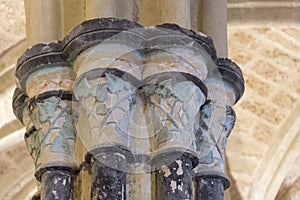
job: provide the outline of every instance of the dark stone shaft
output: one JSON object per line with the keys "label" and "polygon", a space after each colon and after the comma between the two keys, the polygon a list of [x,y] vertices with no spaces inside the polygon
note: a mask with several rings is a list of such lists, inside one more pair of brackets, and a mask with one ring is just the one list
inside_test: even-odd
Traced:
{"label": "dark stone shaft", "polygon": [[74,185],[75,175],[68,171],[56,170],[52,170],[50,171],[46,171],[42,176],[42,181],[41,200],[56,200],[54,199],[63,200],[73,200],[74,198]]}
{"label": "dark stone shaft", "polygon": [[157,193],[156,196],[158,200],[194,200],[193,195],[193,182],[192,177],[193,179],[192,163],[190,159],[182,155],[180,158],[166,166],[164,166],[159,170],[156,171],[156,189]]}
{"label": "dark stone shaft", "polygon": [[92,184],[91,199],[94,200],[125,200],[126,198],[126,172],[119,171],[115,169],[109,167],[96,160],[93,164],[92,169]]}
{"label": "dark stone shaft", "polygon": [[197,177],[196,180],[196,185],[197,183],[196,190],[196,200],[223,200],[224,198],[224,185],[223,180],[218,178],[204,177]]}

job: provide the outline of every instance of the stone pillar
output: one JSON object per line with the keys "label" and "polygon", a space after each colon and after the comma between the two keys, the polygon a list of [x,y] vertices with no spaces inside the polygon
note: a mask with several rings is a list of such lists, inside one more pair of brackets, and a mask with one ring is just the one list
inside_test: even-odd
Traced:
{"label": "stone pillar", "polygon": [[87,155],[86,159],[92,167],[92,171],[91,194],[91,199],[95,200],[106,199],[108,200],[113,199],[119,200],[126,199],[126,167],[125,167],[128,162],[125,157],[127,153],[122,151],[116,153],[116,149],[113,147],[103,148],[103,147],[95,150]]}
{"label": "stone pillar", "polygon": [[50,42],[54,40],[60,40],[62,37],[63,20],[62,15],[62,1],[44,0],[25,0],[26,24],[26,36],[28,46],[31,46],[37,43],[44,42]]}
{"label": "stone pillar", "polygon": [[[176,152],[174,149],[174,155],[167,154],[163,155],[158,155],[160,156],[153,160],[156,165],[161,164],[161,168],[155,171],[154,174],[156,181],[156,199],[166,200],[179,199],[185,199],[192,200],[194,199],[193,192],[193,169],[196,165],[195,158],[188,153]],[[169,156],[175,156],[176,153],[179,153],[176,155],[177,159],[169,164],[163,161],[170,159]]]}
{"label": "stone pillar", "polygon": [[224,198],[224,181],[219,178],[208,177],[206,178],[200,179],[196,179],[197,188],[196,189],[196,199],[207,200],[223,200]]}
{"label": "stone pillar", "polygon": [[116,17],[117,15],[117,4],[118,0],[86,0],[85,3],[86,15],[86,19],[100,18],[109,17]]}
{"label": "stone pillar", "polygon": [[[135,32],[130,32],[130,29],[138,29],[143,26],[131,21],[112,18],[104,18],[87,21],[74,28],[64,39],[64,55],[74,65],[74,69],[77,74],[74,91],[78,103],[74,110],[76,116],[75,123],[77,128],[78,134],[87,150],[86,160],[92,167],[92,183],[91,199],[121,199],[125,198],[126,192],[126,173],[130,168],[130,162],[133,162],[132,149],[133,144],[128,129],[134,129],[130,123],[130,118],[135,102],[135,93],[140,84],[136,77],[140,77],[140,71],[137,67],[138,62],[140,62],[139,41],[141,37]],[[123,31],[128,34],[122,34]]]}
{"label": "stone pillar", "polygon": [[[88,20],[78,25],[64,37],[63,42],[54,42],[47,44],[38,44],[27,50],[19,60],[16,71],[18,89],[14,98],[14,108],[17,117],[23,120],[27,127],[26,141],[36,166],[35,176],[40,183],[40,191],[41,199],[74,199],[74,180],[78,170],[74,157],[79,161],[82,170],[76,186],[90,188],[90,199],[111,199],[140,198],[140,194],[128,192],[128,188],[134,188],[133,183],[144,184],[140,181],[148,179],[148,187],[152,189],[151,198],[156,199],[197,199],[223,199],[224,191],[231,184],[224,173],[224,153],[226,141],[234,125],[235,115],[231,107],[239,100],[244,90],[244,83],[241,71],[236,64],[227,59],[218,59],[211,37],[168,23],[146,28],[135,22],[110,17]],[[76,129],[77,143],[80,147],[75,151],[75,136],[74,125]],[[131,175],[134,173],[146,174],[143,178]],[[19,103],[22,99],[28,99],[25,104]],[[196,190],[192,179],[195,173]],[[85,193],[81,198],[88,198]]]}
{"label": "stone pillar", "polygon": [[244,91],[244,82],[242,74],[239,68],[235,63],[228,59],[219,58],[216,63],[216,67],[211,69],[205,82],[205,83],[208,88],[208,100],[205,105],[202,106],[201,110],[199,131],[197,133],[197,146],[199,154],[199,164],[195,170],[195,179],[197,184],[196,189],[196,199],[220,199],[220,200],[224,198],[224,189],[227,189],[230,185],[230,181],[224,172],[225,157],[224,153],[226,145],[226,141],[235,123],[235,114],[231,106],[235,104],[240,98]]}
{"label": "stone pillar", "polygon": [[[202,36],[173,24],[164,24],[155,27],[155,29],[147,29],[147,50],[143,75],[144,79],[144,92],[147,98],[147,105],[149,105],[149,117],[152,121],[154,131],[153,136],[149,139],[152,141],[151,146],[152,153],[151,166],[153,170],[153,175],[156,179],[156,198],[161,199],[193,199],[193,184],[192,180],[193,168],[197,165],[198,161],[195,150],[195,131],[199,120],[198,116],[201,105],[205,102],[207,89],[202,80],[206,79],[207,71],[207,64],[213,62],[209,52],[213,52],[214,48],[210,49],[207,36]],[[209,51],[204,50],[205,45]]]}
{"label": "stone pillar", "polygon": [[205,34],[209,35],[213,40],[219,57],[227,57],[228,52],[227,43],[227,0],[201,0],[202,3],[200,7],[199,13],[199,17],[200,25],[199,30]]}
{"label": "stone pillar", "polygon": [[63,22],[63,36],[65,35],[74,27],[85,20],[86,10],[86,1],[78,0],[76,0],[74,3],[74,0],[62,0],[62,4]]}
{"label": "stone pillar", "polygon": [[49,169],[43,173],[42,172],[41,183],[42,186],[41,191],[41,200],[45,199],[49,200],[56,199],[61,199],[66,200],[75,199],[74,194],[74,182],[75,177],[74,173],[64,169],[54,168],[53,170],[49,170]]}
{"label": "stone pillar", "polygon": [[191,29],[191,9],[190,5],[192,0],[176,0],[175,4],[173,0],[143,0],[141,1],[137,1],[137,16],[138,22],[146,26],[151,26],[164,23],[174,23],[186,28]]}
{"label": "stone pillar", "polygon": [[[26,127],[26,131],[24,135],[24,139],[26,143],[27,148],[32,158],[34,163],[35,169],[37,168],[37,157],[40,153],[40,143],[39,136],[35,128],[29,118],[28,109],[29,98],[18,88],[16,88],[14,92],[13,99],[12,108],[13,106],[13,111],[17,119]],[[40,200],[40,182],[36,180],[37,191],[32,199]]]}
{"label": "stone pillar", "polygon": [[75,75],[71,67],[67,65],[62,57],[62,42],[54,42],[47,44],[38,44],[26,50],[22,57],[19,58],[16,71],[17,83],[20,89],[29,99],[26,110],[26,114],[23,112],[24,121],[26,121],[26,125],[30,130],[25,137],[28,144],[29,150],[35,161],[36,171],[35,175],[38,181],[41,182],[41,199],[51,199],[55,198],[64,199],[73,199],[74,185],[74,179],[78,169],[75,163],[74,151],[75,137],[73,126],[73,120],[71,107],[73,83]]}

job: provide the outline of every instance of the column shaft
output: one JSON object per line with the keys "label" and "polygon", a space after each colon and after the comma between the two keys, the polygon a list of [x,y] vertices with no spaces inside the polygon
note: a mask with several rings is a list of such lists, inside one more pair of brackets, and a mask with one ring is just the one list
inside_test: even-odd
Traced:
{"label": "column shaft", "polygon": [[63,0],[63,9],[62,7],[63,13],[63,35],[67,34],[70,30],[80,23],[85,20],[85,1],[79,0]]}
{"label": "column shaft", "polygon": [[224,185],[223,181],[219,178],[202,177],[198,177],[196,180],[197,185],[196,188],[196,200],[223,200],[224,198]]}
{"label": "column shaft", "polygon": [[117,4],[116,0],[86,0],[86,19],[98,18],[107,17],[116,17],[117,13]]}
{"label": "column shaft", "polygon": [[200,16],[199,17],[201,21],[200,24],[201,24],[200,31],[201,31],[205,34],[210,36],[213,40],[216,47],[217,53],[219,57],[227,57],[228,52],[227,47],[227,0],[202,0],[201,10],[199,12]]}
{"label": "column shaft", "polygon": [[28,45],[31,46],[34,44],[44,42],[49,42],[54,40],[58,40],[62,38],[62,1],[44,0],[25,0],[26,24],[26,32]]}
{"label": "column shaft", "polygon": [[92,169],[92,184],[91,199],[94,200],[122,200],[126,199],[126,172],[120,171],[117,170],[109,167],[96,160],[93,164]]}
{"label": "column shaft", "polygon": [[71,173],[67,171],[59,170],[53,170],[49,171],[46,171],[42,176],[42,185],[43,185],[41,193],[41,199],[44,200],[51,200],[55,199],[66,200],[70,200],[74,199],[74,182],[75,176]]}
{"label": "column shaft", "polygon": [[181,156],[180,158],[166,166],[164,164],[160,169],[156,171],[156,189],[157,193],[156,198],[159,200],[168,200],[183,199],[190,200],[194,199],[193,196],[193,183],[192,179],[193,175],[192,168],[192,162],[189,157]]}
{"label": "column shaft", "polygon": [[190,4],[190,0],[176,0],[176,3],[172,0],[143,0],[137,2],[138,6],[137,18],[139,22],[145,26],[150,26],[165,23],[175,23],[183,27],[187,28],[191,28],[191,21]]}

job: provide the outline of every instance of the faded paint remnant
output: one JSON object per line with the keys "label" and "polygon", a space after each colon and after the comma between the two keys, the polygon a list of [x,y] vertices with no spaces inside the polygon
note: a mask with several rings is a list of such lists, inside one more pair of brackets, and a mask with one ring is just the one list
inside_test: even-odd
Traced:
{"label": "faded paint remnant", "polygon": [[171,175],[171,171],[170,170],[167,166],[163,165],[161,169],[164,173],[164,177],[169,177]]}
{"label": "faded paint remnant", "polygon": [[171,181],[171,184],[170,185],[173,193],[175,193],[176,188],[177,190],[177,185],[176,181]]}
{"label": "faded paint remnant", "polygon": [[183,191],[183,189],[182,185],[178,185],[178,190]]}
{"label": "faded paint remnant", "polygon": [[182,162],[181,160],[176,160],[177,165],[178,163],[178,168],[176,174],[179,175],[183,175]]}
{"label": "faded paint remnant", "polygon": [[59,199],[58,195],[56,190],[53,190],[52,192],[54,195],[55,199]]}

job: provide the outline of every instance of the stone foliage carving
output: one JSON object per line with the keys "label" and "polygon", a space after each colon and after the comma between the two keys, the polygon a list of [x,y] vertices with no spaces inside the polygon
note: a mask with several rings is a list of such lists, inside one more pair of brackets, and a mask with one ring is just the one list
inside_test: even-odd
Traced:
{"label": "stone foliage carving", "polygon": [[[135,87],[133,83],[138,81],[126,81],[115,75],[108,73],[104,73],[103,77],[97,79],[90,79],[87,77],[82,78],[75,89],[74,93],[80,104],[81,108],[77,111],[79,116],[77,123],[83,125],[81,121],[85,121],[88,125],[87,130],[90,134],[90,138],[91,146],[111,142],[125,145],[130,143],[131,137],[145,137],[150,138],[152,151],[166,145],[171,142],[178,146],[195,148],[194,138],[195,128],[199,122],[198,117],[199,110],[204,101],[205,97],[200,88],[191,81],[178,81],[174,79],[167,79],[157,83],[155,76],[147,80],[147,82],[139,81],[140,87]],[[144,131],[147,133],[140,133]]]}
{"label": "stone foliage carving", "polygon": [[[29,108],[29,117],[32,122],[34,126],[33,133],[28,142],[28,146],[38,169],[41,165],[51,163],[51,161],[62,162],[68,162],[72,163],[72,158],[74,157],[73,146],[74,148],[75,137],[73,125],[73,119],[71,111],[71,102],[60,98],[56,96],[53,96],[42,100],[38,99],[31,104]],[[65,158],[66,160],[62,159]]]}
{"label": "stone foliage carving", "polygon": [[192,82],[187,80],[185,81],[179,82],[173,79],[168,79],[156,84],[151,84],[143,86],[143,91],[147,102],[149,105],[149,116],[153,125],[154,133],[154,148],[158,149],[164,146],[181,146],[184,148],[188,148],[195,149],[194,133],[198,122],[197,118],[200,107],[202,105],[205,98],[201,90]]}
{"label": "stone foliage carving", "polygon": [[[233,110],[230,106],[222,106],[210,100],[208,100],[202,107],[200,117],[200,123],[198,131],[196,134],[196,139],[197,149],[199,153],[199,160],[200,164],[206,164],[213,165],[217,167],[221,167],[222,171],[224,169],[223,165],[225,160],[224,156],[224,152],[226,147],[227,138],[230,134],[233,128],[235,121],[235,114]],[[219,115],[218,113],[224,113]]]}
{"label": "stone foliage carving", "polygon": [[[102,142],[107,143],[113,142],[120,143],[117,136],[126,137],[128,136],[128,124],[130,112],[132,111],[132,107],[135,101],[134,89],[133,85],[112,74],[105,73],[103,77],[94,81],[88,80],[86,76],[79,82],[78,86],[74,88],[74,93],[81,106],[74,108],[75,116],[75,123],[80,123],[78,128],[83,123],[87,123],[88,128],[86,131],[90,134],[83,140],[87,141],[87,145],[91,147]],[[79,111],[75,109],[79,107]]]}

